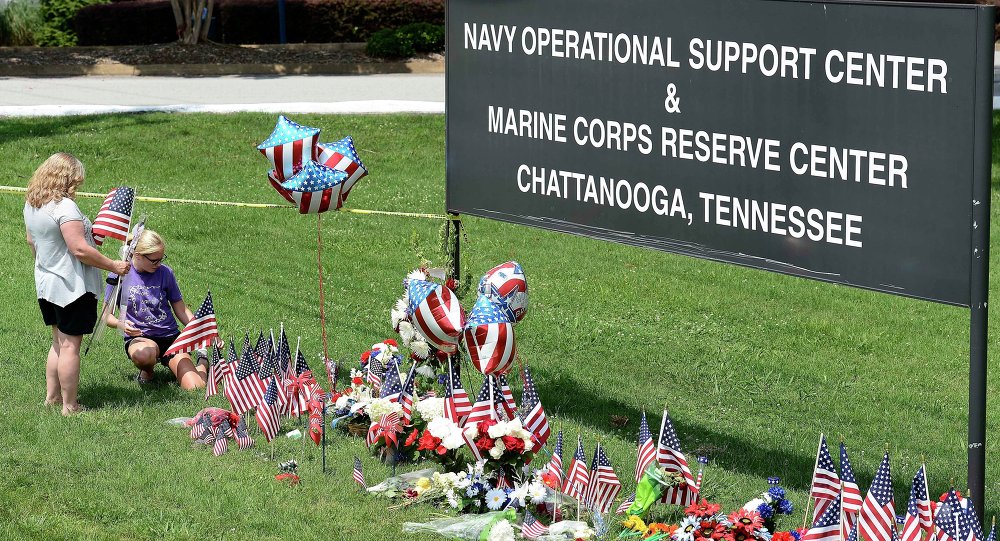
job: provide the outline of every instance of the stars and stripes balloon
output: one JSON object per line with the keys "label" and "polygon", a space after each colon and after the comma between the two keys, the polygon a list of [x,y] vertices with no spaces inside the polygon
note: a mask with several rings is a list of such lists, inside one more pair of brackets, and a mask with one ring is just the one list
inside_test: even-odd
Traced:
{"label": "stars and stripes balloon", "polygon": [[481,279],[478,288],[479,295],[486,297],[493,302],[497,304],[499,309],[506,313],[511,323],[516,323],[522,320],[528,307],[528,301],[527,282],[522,268],[516,261],[508,261],[489,270]]}
{"label": "stars and stripes balloon", "polygon": [[513,321],[502,307],[485,296],[480,296],[473,307],[463,331],[463,338],[473,365],[482,374],[503,374],[509,371],[515,357],[516,349],[514,336]]}
{"label": "stars and stripes balloon", "polygon": [[415,329],[432,346],[445,353],[456,353],[459,339],[466,322],[465,314],[455,293],[445,286],[424,280],[412,279],[404,283],[407,293],[407,314]]}
{"label": "stars and stripes balloon", "polygon": [[258,150],[272,162],[275,176],[280,183],[292,177],[302,168],[307,161],[315,160],[317,156],[317,146],[320,129],[300,125],[281,115],[272,133],[264,142],[257,146]]}
{"label": "stars and stripes balloon", "polygon": [[347,136],[332,143],[318,143],[320,129],[300,125],[283,116],[279,116],[278,122],[269,138],[256,148],[270,160],[273,167],[268,174],[269,183],[284,199],[297,207],[302,214],[312,214],[339,209],[356,182],[368,174],[356,150],[352,136]]}

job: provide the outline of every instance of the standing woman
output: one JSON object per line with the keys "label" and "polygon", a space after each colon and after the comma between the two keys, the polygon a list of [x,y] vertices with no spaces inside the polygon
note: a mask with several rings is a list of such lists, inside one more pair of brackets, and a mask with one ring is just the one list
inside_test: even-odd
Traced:
{"label": "standing woman", "polygon": [[129,262],[110,259],[99,252],[93,242],[91,221],[85,217],[75,202],[76,189],[85,181],[84,165],[75,157],[66,153],[56,153],[40,165],[29,182],[23,214],[26,228],[26,238],[34,257],[34,275],[38,300],[44,323],[52,328],[52,342],[46,362],[46,405],[62,405],[62,415],[70,415],[85,409],[77,401],[80,367],[80,351],[83,335],[93,332],[97,319],[97,297],[102,285],[100,268],[121,274],[128,271]]}

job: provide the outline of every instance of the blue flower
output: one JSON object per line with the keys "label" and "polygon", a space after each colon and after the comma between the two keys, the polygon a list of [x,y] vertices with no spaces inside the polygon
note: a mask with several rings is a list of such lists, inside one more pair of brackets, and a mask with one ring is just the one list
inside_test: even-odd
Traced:
{"label": "blue flower", "polygon": [[507,496],[504,490],[494,488],[487,492],[486,497],[486,502],[487,508],[494,511],[502,508],[507,499]]}
{"label": "blue flower", "polygon": [[786,494],[785,490],[780,487],[776,486],[768,489],[768,494],[775,500],[781,500],[785,498]]}
{"label": "blue flower", "polygon": [[444,373],[438,375],[437,379],[437,383],[443,385],[447,383],[448,379],[447,375]]}
{"label": "blue flower", "polygon": [[478,484],[473,484],[468,487],[466,491],[466,495],[471,498],[477,496],[480,492],[480,488]]}
{"label": "blue flower", "polygon": [[774,510],[770,504],[766,503],[762,503],[758,506],[757,511],[763,519],[771,519],[774,515]]}
{"label": "blue flower", "polygon": [[793,505],[791,501],[786,499],[783,499],[778,502],[777,508],[779,513],[787,515],[793,513]]}

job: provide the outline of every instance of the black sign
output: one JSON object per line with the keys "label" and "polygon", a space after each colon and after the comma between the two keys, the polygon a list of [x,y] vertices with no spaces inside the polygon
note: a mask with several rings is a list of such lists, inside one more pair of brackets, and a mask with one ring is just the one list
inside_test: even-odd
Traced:
{"label": "black sign", "polygon": [[450,0],[447,4],[447,210],[947,303],[969,306],[975,181],[989,183],[993,10],[975,6],[745,0]]}

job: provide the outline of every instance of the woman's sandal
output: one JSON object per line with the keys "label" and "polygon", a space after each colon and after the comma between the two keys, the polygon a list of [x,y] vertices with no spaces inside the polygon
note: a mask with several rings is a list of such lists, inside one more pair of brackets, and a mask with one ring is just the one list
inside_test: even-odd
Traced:
{"label": "woman's sandal", "polygon": [[143,372],[139,371],[136,376],[135,379],[136,382],[141,385],[148,385],[152,383],[152,378],[147,379],[143,377]]}

